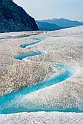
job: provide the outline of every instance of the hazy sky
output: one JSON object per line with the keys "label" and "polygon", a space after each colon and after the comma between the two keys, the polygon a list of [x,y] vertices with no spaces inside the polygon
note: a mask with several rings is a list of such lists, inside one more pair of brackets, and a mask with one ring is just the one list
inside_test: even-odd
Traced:
{"label": "hazy sky", "polygon": [[73,20],[83,21],[83,0],[12,0],[16,3],[24,8],[28,14],[35,18],[37,20],[41,19],[56,18],[63,18],[61,17]]}

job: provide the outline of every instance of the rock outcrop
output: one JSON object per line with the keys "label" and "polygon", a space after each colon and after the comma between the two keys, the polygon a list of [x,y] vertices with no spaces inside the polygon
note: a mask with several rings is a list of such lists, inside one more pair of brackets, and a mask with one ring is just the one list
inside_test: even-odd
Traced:
{"label": "rock outcrop", "polygon": [[37,30],[38,30],[37,24],[35,22],[34,18],[33,18],[25,12],[25,10],[21,7],[16,4],[11,0],[0,0],[0,32],[8,32],[23,31],[29,31],[34,30],[32,31]]}

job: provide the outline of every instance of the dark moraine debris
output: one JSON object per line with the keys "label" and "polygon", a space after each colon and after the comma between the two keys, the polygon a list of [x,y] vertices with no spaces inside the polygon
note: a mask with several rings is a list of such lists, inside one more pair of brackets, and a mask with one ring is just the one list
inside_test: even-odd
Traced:
{"label": "dark moraine debris", "polygon": [[23,31],[31,31],[38,30],[38,27],[34,19],[35,18],[33,18],[25,12],[25,10],[21,7],[16,4],[11,0],[0,0],[0,32],[8,32]]}

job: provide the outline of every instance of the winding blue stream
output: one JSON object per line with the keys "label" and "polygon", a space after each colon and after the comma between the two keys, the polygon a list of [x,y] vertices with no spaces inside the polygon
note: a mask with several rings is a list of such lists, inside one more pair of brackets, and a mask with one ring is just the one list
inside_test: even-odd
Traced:
{"label": "winding blue stream", "polygon": [[46,53],[43,51],[39,51],[37,52],[33,52],[21,54],[15,56],[14,58],[18,59],[19,60],[23,60],[23,59],[28,57],[40,55]]}
{"label": "winding blue stream", "polygon": [[[67,66],[62,64],[57,64],[51,63],[55,66],[57,66],[61,68],[62,69],[64,69],[64,72],[63,72],[48,79],[41,82],[38,82],[38,83],[27,87],[17,91],[10,94],[6,95],[0,97],[0,113],[3,114],[7,114],[19,112],[27,112],[42,111],[55,111],[54,109],[48,110],[50,109],[45,108],[47,109],[37,108],[36,110],[32,108],[34,107],[32,106],[28,107],[29,104],[30,106],[30,103],[26,104],[26,102],[23,104],[20,102],[21,98],[27,94],[31,94],[29,93],[34,92],[43,88],[45,88],[49,86],[51,86],[55,84],[59,83],[69,78],[76,72],[74,68],[72,67]],[[15,58],[21,60],[27,57],[38,55],[40,55],[44,53],[39,51],[38,52],[34,52],[26,54],[23,54],[15,56]],[[18,104],[17,106],[17,102],[15,102],[19,99],[20,99]],[[77,112],[76,107],[74,111],[76,110]],[[59,111],[61,111],[60,109]]]}
{"label": "winding blue stream", "polygon": [[26,47],[34,45],[40,42],[43,38],[38,39],[40,38],[35,38],[33,39],[37,41],[34,42],[34,41],[30,43],[27,43],[19,46],[22,48],[26,48]]}
{"label": "winding blue stream", "polygon": [[[25,97],[25,95],[30,93],[33,92],[34,92],[43,88],[54,85],[55,84],[59,83],[67,79],[72,76],[75,72],[75,69],[71,67],[60,64],[55,64],[61,68],[63,68],[65,71],[62,73],[47,80],[45,80],[41,82],[40,82],[37,84],[31,85],[33,86],[29,86],[25,88],[24,88],[21,90],[19,90],[10,94],[3,96],[0,97],[0,113],[3,114],[7,114],[19,112],[26,112],[24,111],[28,112],[35,111],[34,108],[32,111],[32,108],[28,108],[28,110],[26,106],[26,108],[24,107],[25,105],[20,104],[20,101],[18,107],[17,106],[15,102],[13,102],[17,99],[16,98],[18,99],[21,95],[23,98],[23,94]],[[38,109],[37,111],[42,111],[42,109]],[[50,110],[45,110],[48,111]]]}

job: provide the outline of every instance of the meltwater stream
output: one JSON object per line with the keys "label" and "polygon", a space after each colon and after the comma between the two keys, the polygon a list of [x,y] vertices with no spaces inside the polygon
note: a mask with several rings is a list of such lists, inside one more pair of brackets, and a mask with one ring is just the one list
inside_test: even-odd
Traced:
{"label": "meltwater stream", "polygon": [[37,56],[45,53],[44,51],[36,51],[38,52],[33,52],[21,54],[15,56],[16,59],[21,60],[25,59],[25,58],[33,56]]}
{"label": "meltwater stream", "polygon": [[26,48],[26,47],[34,45],[38,43],[42,40],[44,39],[42,38],[38,39],[40,38],[34,38],[34,40],[37,40],[30,43],[27,43],[19,46],[22,48]]}
{"label": "meltwater stream", "polygon": [[[69,78],[76,72],[74,68],[72,67],[67,66],[62,64],[57,64],[51,63],[55,66],[57,66],[61,68],[62,69],[64,69],[64,72],[63,72],[48,79],[41,82],[38,82],[38,83],[27,87],[17,91],[10,94],[6,95],[0,97],[0,114],[7,114],[21,112],[32,112],[36,111],[34,112],[39,111],[56,111],[52,109],[52,110],[47,109],[49,108],[44,109],[40,108],[35,109],[35,107],[31,106],[30,105],[29,101],[26,105],[27,98],[25,102],[20,102],[24,96],[29,94],[33,92],[35,92],[43,88],[45,88],[49,86],[51,86],[55,84],[59,83]],[[28,54],[23,56],[23,55],[14,56],[16,57],[14,58],[21,60],[27,57],[38,55],[45,54],[43,53],[39,51],[39,52],[28,53]],[[17,103],[18,100],[18,105]],[[60,109],[59,111],[61,111]]]}
{"label": "meltwater stream", "polygon": [[[36,108],[32,109],[33,107],[32,105],[32,108],[28,108],[28,103],[26,106],[26,102],[22,103],[20,102],[21,98],[27,94],[32,93],[30,92],[34,92],[43,88],[45,88],[49,86],[51,86],[55,84],[59,83],[69,78],[75,73],[75,69],[71,67],[60,64],[56,64],[55,66],[57,65],[59,67],[65,70],[63,73],[59,74],[58,75],[51,78],[47,80],[40,82],[37,84],[31,85],[33,86],[29,86],[25,88],[24,88],[21,90],[19,90],[10,94],[0,97],[0,113],[3,114],[7,114],[19,112],[27,112],[42,111],[42,108],[40,109],[35,110],[35,109]],[[19,103],[17,106],[17,102],[16,102],[19,98]],[[43,111],[45,111],[44,109]]]}

